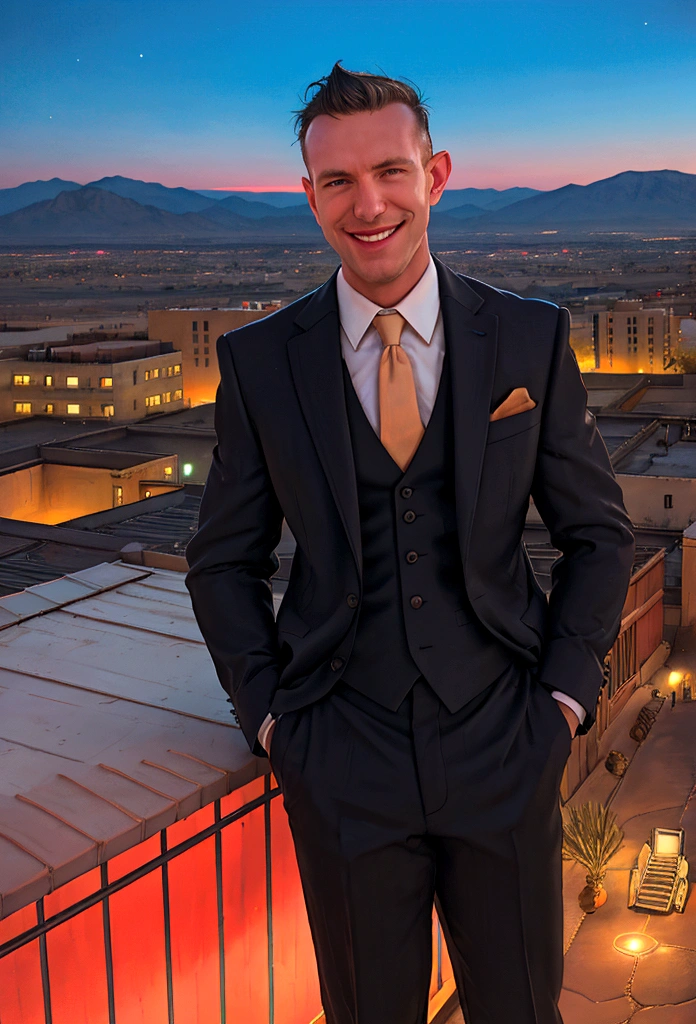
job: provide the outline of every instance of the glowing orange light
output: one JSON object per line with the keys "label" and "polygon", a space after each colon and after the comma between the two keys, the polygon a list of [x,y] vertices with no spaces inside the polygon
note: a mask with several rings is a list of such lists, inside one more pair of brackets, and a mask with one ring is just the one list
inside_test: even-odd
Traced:
{"label": "glowing orange light", "polygon": [[615,949],[629,956],[643,956],[652,952],[658,947],[658,941],[645,933],[635,932],[621,934],[615,938],[613,944]]}
{"label": "glowing orange light", "polygon": [[675,671],[671,671],[668,678],[668,683],[671,687],[675,687],[681,682],[682,678],[682,673]]}

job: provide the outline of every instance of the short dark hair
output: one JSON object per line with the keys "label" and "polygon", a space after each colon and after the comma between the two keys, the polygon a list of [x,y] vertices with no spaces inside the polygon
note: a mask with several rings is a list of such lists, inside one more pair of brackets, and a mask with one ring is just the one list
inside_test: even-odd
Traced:
{"label": "short dark hair", "polygon": [[[335,117],[360,112],[379,110],[392,103],[402,103],[409,107],[415,115],[418,127],[426,143],[428,156],[432,155],[432,143],[430,135],[428,109],[419,90],[407,82],[366,72],[349,71],[336,62],[329,74],[307,86],[304,95],[304,106],[295,112],[294,126],[306,164],[305,142],[306,134],[311,123],[317,116],[324,114]],[[307,95],[312,88],[318,90],[307,100]]]}

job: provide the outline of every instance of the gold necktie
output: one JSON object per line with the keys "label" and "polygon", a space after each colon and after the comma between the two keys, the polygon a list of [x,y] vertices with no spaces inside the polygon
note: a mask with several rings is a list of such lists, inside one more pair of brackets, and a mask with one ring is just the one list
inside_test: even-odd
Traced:
{"label": "gold necktie", "polygon": [[376,315],[372,321],[381,338],[384,346],[380,361],[378,382],[379,386],[380,440],[396,463],[405,471],[419,444],[424,432],[418,408],[416,392],[411,363],[400,342],[401,334],[406,321],[398,312]]}

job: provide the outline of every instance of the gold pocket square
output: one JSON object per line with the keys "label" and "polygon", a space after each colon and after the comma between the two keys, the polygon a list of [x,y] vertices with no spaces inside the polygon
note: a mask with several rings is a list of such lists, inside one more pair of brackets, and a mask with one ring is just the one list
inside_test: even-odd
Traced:
{"label": "gold pocket square", "polygon": [[494,421],[519,413],[526,411],[535,407],[537,403],[531,398],[526,387],[516,387],[510,394],[489,416],[489,421]]}

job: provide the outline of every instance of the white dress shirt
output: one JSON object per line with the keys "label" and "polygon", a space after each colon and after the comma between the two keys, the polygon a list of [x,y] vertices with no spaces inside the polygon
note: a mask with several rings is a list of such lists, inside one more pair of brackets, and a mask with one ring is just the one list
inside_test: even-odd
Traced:
{"label": "white dress shirt", "polygon": [[[427,426],[436,398],[445,350],[444,328],[441,314],[437,271],[432,256],[423,275],[407,295],[393,307],[403,316],[406,322],[402,330],[401,344],[411,361],[421,421]],[[379,435],[378,369],[384,345],[372,321],[382,308],[355,290],[346,280],[341,267],[336,278],[340,325],[341,349],[355,390],[365,413],[375,432]],[[581,704],[563,692],[554,690],[552,696],[571,707],[582,723],[587,713]],[[269,714],[262,724],[258,734],[259,741],[265,750],[265,740],[273,719]]]}

